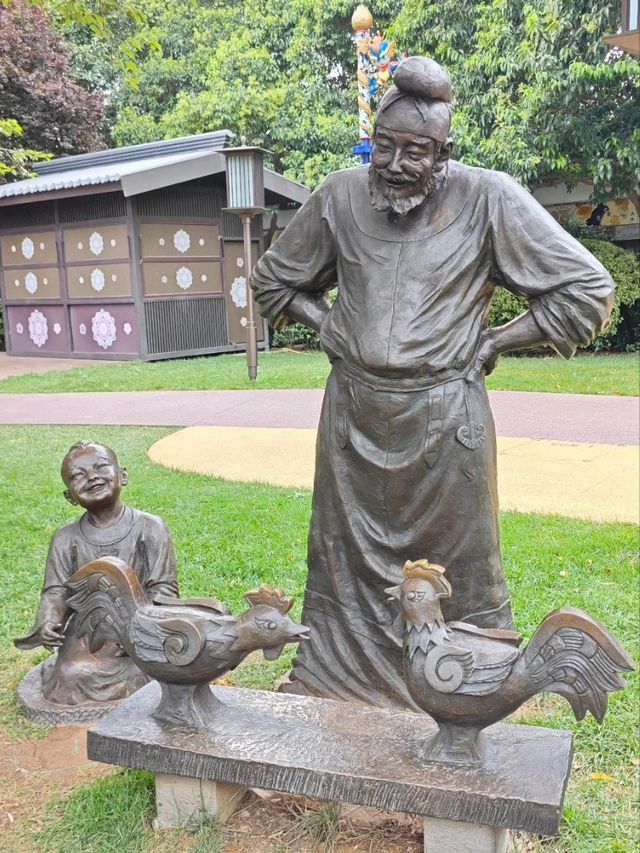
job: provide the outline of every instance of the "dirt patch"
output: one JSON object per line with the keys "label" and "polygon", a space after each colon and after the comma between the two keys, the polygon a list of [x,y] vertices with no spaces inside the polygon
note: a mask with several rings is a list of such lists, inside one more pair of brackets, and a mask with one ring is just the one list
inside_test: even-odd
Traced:
{"label": "dirt patch", "polygon": [[0,826],[2,830],[4,850],[25,853],[29,851],[25,838],[36,833],[44,827],[44,807],[53,796],[67,794],[75,785],[84,783],[114,772],[114,768],[90,761],[86,752],[86,726],[65,726],[52,729],[44,739],[15,742],[4,740],[0,743]]}

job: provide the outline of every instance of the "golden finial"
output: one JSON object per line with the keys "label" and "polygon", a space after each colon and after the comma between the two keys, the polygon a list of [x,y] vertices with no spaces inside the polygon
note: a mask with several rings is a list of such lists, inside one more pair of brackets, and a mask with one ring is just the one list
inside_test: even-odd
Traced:
{"label": "golden finial", "polygon": [[373,23],[373,17],[370,11],[366,5],[360,3],[355,10],[352,16],[351,22],[354,32],[371,29]]}

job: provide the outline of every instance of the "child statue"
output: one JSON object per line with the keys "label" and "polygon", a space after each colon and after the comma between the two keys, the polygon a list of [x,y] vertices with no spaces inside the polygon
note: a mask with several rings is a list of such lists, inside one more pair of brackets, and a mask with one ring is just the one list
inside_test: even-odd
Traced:
{"label": "child statue", "polygon": [[14,641],[16,648],[28,650],[41,645],[58,653],[41,664],[41,696],[50,703],[75,706],[96,702],[112,702],[126,697],[145,684],[147,679],[128,656],[114,643],[108,642],[96,653],[91,653],[86,640],[77,635],[71,610],[67,604],[66,580],[81,566],[102,556],[117,556],[133,567],[146,593],[152,598],[178,596],[175,555],[169,530],[160,518],[123,504],[119,497],[128,480],[126,469],[122,468],[113,450],[94,442],[80,442],[72,446],[62,461],[61,475],[66,487],[63,495],[72,505],[79,505],[86,511],[79,518],[59,528],[54,534],[50,544],[39,608],[33,629],[29,635]]}

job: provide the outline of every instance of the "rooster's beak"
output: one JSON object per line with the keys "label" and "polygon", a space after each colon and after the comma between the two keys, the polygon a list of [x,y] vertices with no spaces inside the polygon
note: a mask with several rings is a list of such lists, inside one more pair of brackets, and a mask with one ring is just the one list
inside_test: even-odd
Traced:
{"label": "rooster's beak", "polygon": [[401,586],[394,586],[384,590],[387,595],[389,601],[396,601],[400,600],[401,594]]}

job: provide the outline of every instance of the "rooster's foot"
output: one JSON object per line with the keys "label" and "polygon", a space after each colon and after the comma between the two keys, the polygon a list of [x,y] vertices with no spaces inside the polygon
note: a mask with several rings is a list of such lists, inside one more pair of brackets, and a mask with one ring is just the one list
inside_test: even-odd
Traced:
{"label": "rooster's foot", "polygon": [[481,727],[460,726],[448,723],[439,723],[439,730],[425,745],[424,757],[431,761],[469,765],[476,766],[482,763],[481,748]]}
{"label": "rooster's foot", "polygon": [[158,721],[178,726],[187,726],[200,728],[213,726],[222,704],[212,692],[208,683],[193,685],[172,684],[160,682],[162,693],[160,702],[152,716]]}

